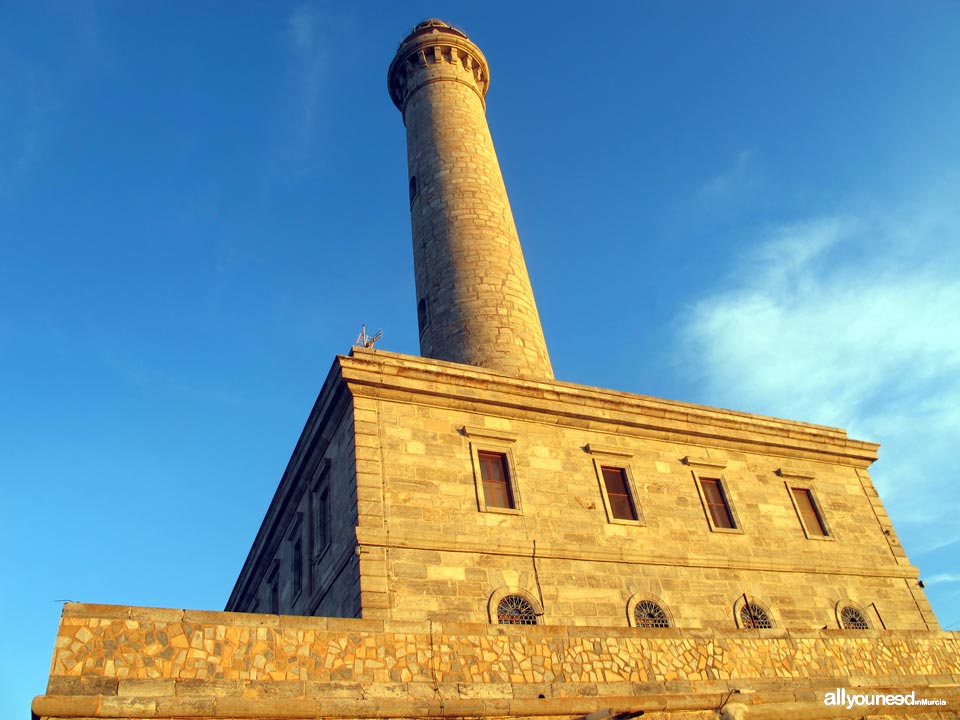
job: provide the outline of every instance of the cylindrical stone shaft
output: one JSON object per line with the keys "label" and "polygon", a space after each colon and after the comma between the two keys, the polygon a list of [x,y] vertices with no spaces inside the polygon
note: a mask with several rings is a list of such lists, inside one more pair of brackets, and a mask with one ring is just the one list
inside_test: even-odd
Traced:
{"label": "cylindrical stone shaft", "polygon": [[484,97],[489,83],[488,64],[479,49],[461,32],[440,21],[429,20],[419,24],[400,46],[387,74],[391,97],[403,114],[406,129],[410,200],[421,354],[425,357],[484,367],[518,377],[553,378],[553,374],[538,313],[502,175],[485,116]]}

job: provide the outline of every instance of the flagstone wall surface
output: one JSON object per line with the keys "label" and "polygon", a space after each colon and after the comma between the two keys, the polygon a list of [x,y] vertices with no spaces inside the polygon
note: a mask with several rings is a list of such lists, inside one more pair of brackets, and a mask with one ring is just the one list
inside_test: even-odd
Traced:
{"label": "flagstone wall surface", "polygon": [[138,716],[135,703],[128,708],[131,717],[163,716],[158,707],[163,698],[300,698],[323,707],[322,702],[394,698],[399,702],[419,700],[542,700],[622,698],[661,695],[684,697],[741,690],[745,692],[786,692],[813,702],[836,687],[880,687],[929,690],[933,697],[960,687],[960,633],[935,632],[745,631],[725,632],[399,622],[246,614],[96,605],[70,604],[65,607],[56,642],[46,700],[39,700],[41,710],[59,697],[109,696],[147,704],[148,710]]}

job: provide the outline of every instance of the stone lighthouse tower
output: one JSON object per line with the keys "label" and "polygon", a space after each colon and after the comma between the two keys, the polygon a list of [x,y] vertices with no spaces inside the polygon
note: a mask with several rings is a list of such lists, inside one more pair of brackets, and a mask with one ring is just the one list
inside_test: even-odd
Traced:
{"label": "stone lighthouse tower", "polygon": [[479,366],[519,377],[552,378],[553,374],[536,305],[504,183],[485,116],[485,95],[489,86],[489,65],[480,50],[461,31],[433,18],[420,23],[401,44],[388,70],[389,95],[402,113],[407,135],[409,187],[421,353],[424,357]]}
{"label": "stone lighthouse tower", "polygon": [[638,717],[646,711],[663,720],[852,717],[955,720],[960,702],[960,632],[942,632],[868,473],[879,446],[848,437],[844,430],[552,380],[545,343],[483,108],[489,73],[484,56],[461,32],[429,19],[404,39],[389,69],[389,88],[407,127],[411,208],[423,356],[412,356],[361,346],[335,357],[223,612],[66,603],[45,691],[31,706],[37,720],[225,718],[524,720]]}

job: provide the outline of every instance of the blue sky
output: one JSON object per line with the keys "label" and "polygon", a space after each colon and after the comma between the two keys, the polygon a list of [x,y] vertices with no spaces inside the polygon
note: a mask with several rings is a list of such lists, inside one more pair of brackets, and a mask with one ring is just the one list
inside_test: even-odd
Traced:
{"label": "blue sky", "polygon": [[960,428],[960,6],[953,2],[624,2],[592,10],[565,3],[6,2],[0,5],[0,405],[0,531],[8,549],[0,594],[7,652],[0,653],[0,715],[25,717],[30,697],[43,691],[62,600],[221,609],[335,353],[347,353],[361,326],[383,330],[385,350],[418,354],[402,120],[387,96],[385,74],[397,44],[416,21],[436,15],[466,30],[492,63],[488,112],[558,379],[848,428],[851,436],[883,443],[872,476],[944,627],[960,628],[960,495],[955,462]]}

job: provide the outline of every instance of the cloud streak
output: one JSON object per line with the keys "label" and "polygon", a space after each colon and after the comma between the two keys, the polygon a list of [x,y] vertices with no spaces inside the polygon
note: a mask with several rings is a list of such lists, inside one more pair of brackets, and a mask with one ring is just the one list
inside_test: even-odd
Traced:
{"label": "cloud streak", "polygon": [[310,4],[299,4],[287,20],[287,31],[291,49],[295,58],[293,69],[298,98],[298,136],[301,142],[309,142],[314,131],[326,62],[326,43],[323,36],[324,28],[323,19],[316,7]]}
{"label": "cloud streak", "polygon": [[956,583],[960,582],[960,574],[950,573],[944,573],[932,576],[925,580],[926,585],[927,584]]}
{"label": "cloud streak", "polygon": [[722,287],[692,304],[681,319],[683,347],[712,404],[848,428],[853,437],[881,442],[881,460],[870,470],[911,553],[931,552],[960,536],[960,494],[950,470],[960,427],[960,265],[960,201],[955,192],[899,213],[837,214],[761,229],[748,252],[738,259]]}

